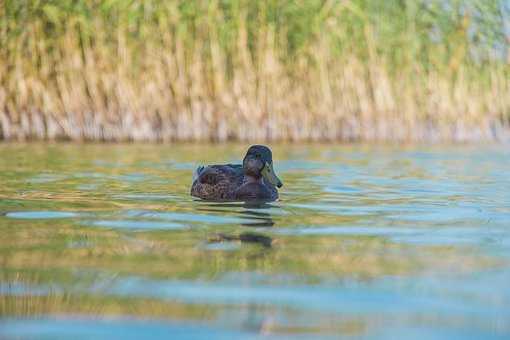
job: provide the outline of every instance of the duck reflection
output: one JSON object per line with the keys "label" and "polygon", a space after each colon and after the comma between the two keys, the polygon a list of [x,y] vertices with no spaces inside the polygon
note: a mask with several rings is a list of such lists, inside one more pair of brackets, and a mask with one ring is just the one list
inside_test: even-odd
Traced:
{"label": "duck reflection", "polygon": [[[234,213],[242,219],[240,226],[254,228],[262,228],[273,227],[275,223],[271,215],[268,211],[275,207],[265,202],[226,202],[222,203],[205,203],[197,209],[203,211],[211,212]],[[243,244],[258,244],[266,248],[270,248],[273,242],[272,238],[259,232],[242,232],[238,234],[230,233],[218,233],[209,237],[207,243],[233,242],[234,240]]]}
{"label": "duck reflection", "polygon": [[273,240],[271,237],[262,234],[260,233],[244,232],[238,235],[233,235],[222,233],[218,233],[208,238],[208,243],[215,243],[226,242],[239,241],[242,243],[253,244],[257,244],[261,245],[266,248],[270,248],[272,244]]}
{"label": "duck reflection", "polygon": [[249,227],[273,227],[275,224],[270,214],[265,212],[261,212],[252,210],[244,210],[240,212],[244,218],[246,216],[246,222],[242,223],[242,226]]}
{"label": "duck reflection", "polygon": [[240,223],[241,226],[250,227],[273,227],[275,223],[270,213],[267,211],[275,207],[265,202],[255,203],[257,202],[230,202],[228,203],[205,203],[196,209],[200,211],[213,212],[232,213],[238,215],[244,222]]}

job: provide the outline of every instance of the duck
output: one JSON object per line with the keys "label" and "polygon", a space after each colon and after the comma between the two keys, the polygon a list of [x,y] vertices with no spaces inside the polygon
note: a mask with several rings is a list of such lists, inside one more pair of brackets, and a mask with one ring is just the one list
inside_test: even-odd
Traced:
{"label": "duck", "polygon": [[273,166],[272,152],[269,147],[262,145],[251,145],[247,151],[244,157],[242,164],[229,164],[200,166],[194,171],[191,190],[191,196],[209,201],[274,201],[278,199],[278,189],[284,185],[275,173]]}

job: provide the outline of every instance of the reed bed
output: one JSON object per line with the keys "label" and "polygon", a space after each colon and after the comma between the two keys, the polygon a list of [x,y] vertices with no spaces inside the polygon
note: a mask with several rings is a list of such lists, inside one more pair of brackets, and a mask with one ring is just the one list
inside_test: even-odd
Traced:
{"label": "reed bed", "polygon": [[0,140],[42,139],[46,140],[143,141],[454,141],[510,139],[510,109],[509,4],[504,0],[294,0],[235,1],[166,0],[73,0],[1,0],[0,8]]}

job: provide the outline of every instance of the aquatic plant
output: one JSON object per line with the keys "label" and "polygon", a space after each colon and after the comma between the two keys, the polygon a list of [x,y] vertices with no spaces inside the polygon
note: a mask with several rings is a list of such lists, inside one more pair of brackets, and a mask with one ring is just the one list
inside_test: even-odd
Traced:
{"label": "aquatic plant", "polygon": [[505,0],[393,0],[381,1],[359,0],[262,1],[190,0],[110,1],[60,0],[25,1],[3,0],[0,7],[0,138],[14,140],[33,139],[185,141],[268,140],[394,140],[417,141],[502,139],[509,135],[510,115],[510,68],[508,22],[510,8]]}

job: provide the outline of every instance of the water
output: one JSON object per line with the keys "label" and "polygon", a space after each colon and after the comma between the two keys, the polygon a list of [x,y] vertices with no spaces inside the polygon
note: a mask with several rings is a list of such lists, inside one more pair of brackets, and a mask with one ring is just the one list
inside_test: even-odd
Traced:
{"label": "water", "polygon": [[510,151],[502,147],[391,147],[300,145],[273,147],[276,171],[284,183],[279,202],[256,206],[239,203],[205,203],[188,196],[192,171],[199,163],[235,162],[241,159],[247,146],[79,145],[0,145],[0,338],[144,338],[254,338],[265,336],[280,338],[364,338],[461,339],[466,338],[509,339],[510,331]]}

